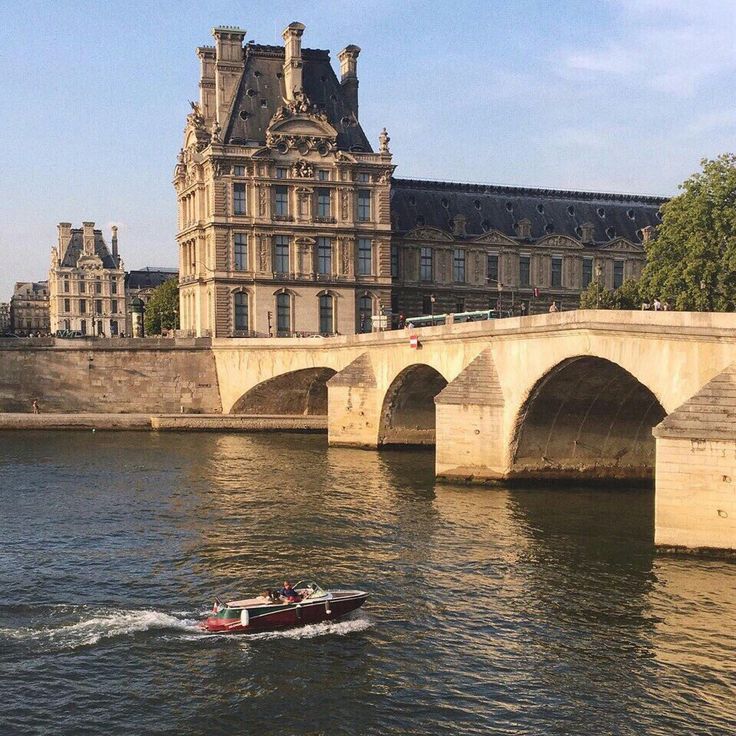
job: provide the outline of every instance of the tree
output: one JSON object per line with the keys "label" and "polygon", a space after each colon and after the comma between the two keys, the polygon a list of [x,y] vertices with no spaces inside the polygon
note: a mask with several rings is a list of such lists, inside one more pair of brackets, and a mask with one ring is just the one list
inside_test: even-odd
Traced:
{"label": "tree", "polygon": [[681,193],[662,206],[662,223],[658,229],[656,238],[647,247],[647,263],[642,274],[640,285],[642,295],[651,301],[655,298],[671,301],[676,309],[695,311],[734,311],[736,307],[736,154],[724,154],[714,160],[702,159],[702,172],[695,173],[680,186]]}
{"label": "tree", "polygon": [[145,318],[145,331],[147,335],[161,334],[162,330],[179,329],[179,316],[178,312],[179,300],[178,280],[176,277],[167,280],[155,289],[146,305]]}
{"label": "tree", "polygon": [[596,281],[592,281],[580,295],[580,309],[619,309],[624,310],[639,309],[642,301],[640,293],[639,282],[634,279],[628,279],[618,289],[609,290],[601,286]]}

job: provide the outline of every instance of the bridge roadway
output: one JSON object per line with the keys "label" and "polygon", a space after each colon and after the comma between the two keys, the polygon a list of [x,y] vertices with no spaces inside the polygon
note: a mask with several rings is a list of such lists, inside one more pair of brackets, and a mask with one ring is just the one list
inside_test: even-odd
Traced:
{"label": "bridge roadway", "polygon": [[[736,362],[736,314],[581,310],[543,315],[324,339],[214,339],[212,343],[223,413],[327,415],[329,444],[373,448],[394,444],[436,444],[436,471],[439,478],[485,481],[584,479],[636,481],[656,476],[656,543],[668,547],[736,549],[736,437],[736,378],[732,383],[729,367]],[[409,345],[412,334],[420,338],[417,349]]]}

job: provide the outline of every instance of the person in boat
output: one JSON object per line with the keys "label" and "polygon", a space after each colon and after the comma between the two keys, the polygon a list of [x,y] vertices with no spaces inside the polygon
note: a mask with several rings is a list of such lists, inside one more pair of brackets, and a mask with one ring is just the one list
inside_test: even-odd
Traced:
{"label": "person in boat", "polygon": [[293,588],[292,584],[288,581],[284,581],[283,587],[277,591],[282,600],[289,603],[301,601],[301,597],[299,593]]}
{"label": "person in boat", "polygon": [[280,599],[277,593],[271,589],[265,589],[261,594],[261,598],[264,602],[269,604],[276,603],[280,603]]}

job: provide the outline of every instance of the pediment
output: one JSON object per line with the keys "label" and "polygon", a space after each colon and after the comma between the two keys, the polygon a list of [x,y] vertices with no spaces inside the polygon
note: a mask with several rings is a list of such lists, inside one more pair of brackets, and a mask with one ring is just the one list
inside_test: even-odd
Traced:
{"label": "pediment", "polygon": [[410,231],[405,236],[406,239],[417,240],[425,240],[449,242],[453,241],[452,235],[438,228],[432,227],[417,227]]}
{"label": "pediment", "polygon": [[549,235],[542,238],[535,243],[535,247],[541,247],[553,249],[557,248],[582,250],[584,247],[581,242],[570,237],[562,235]]}
{"label": "pediment", "polygon": [[337,141],[337,131],[328,121],[325,114],[306,111],[293,111],[289,108],[281,107],[273,117],[266,131],[266,144],[268,148],[275,149],[282,153],[295,149],[304,155],[313,150],[317,150],[321,155],[336,151]]}
{"label": "pediment", "polygon": [[627,252],[641,254],[645,253],[645,248],[641,245],[632,242],[623,237],[618,237],[608,243],[598,246],[598,250],[614,250],[620,252]]}
{"label": "pediment", "polygon": [[495,229],[492,229],[471,241],[474,244],[506,245],[511,246],[517,245],[517,242]]}

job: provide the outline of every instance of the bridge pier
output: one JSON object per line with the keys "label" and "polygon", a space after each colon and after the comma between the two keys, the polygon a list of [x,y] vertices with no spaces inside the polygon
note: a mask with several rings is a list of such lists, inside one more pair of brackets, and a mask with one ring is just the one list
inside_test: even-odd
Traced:
{"label": "bridge pier", "polygon": [[364,353],[327,382],[328,402],[328,444],[332,446],[349,446],[376,450],[378,444],[381,398],[370,358]]}
{"label": "bridge pier", "polygon": [[690,399],[664,419],[653,431],[656,441],[655,501],[655,544],[662,549],[675,551],[716,549],[736,554],[736,427],[733,420],[736,415],[736,363],[715,377]]}
{"label": "bridge pier", "polygon": [[503,479],[507,472],[507,452],[504,423],[504,398],[490,349],[486,349],[435,397],[436,413],[436,474],[439,479],[483,482]]}

